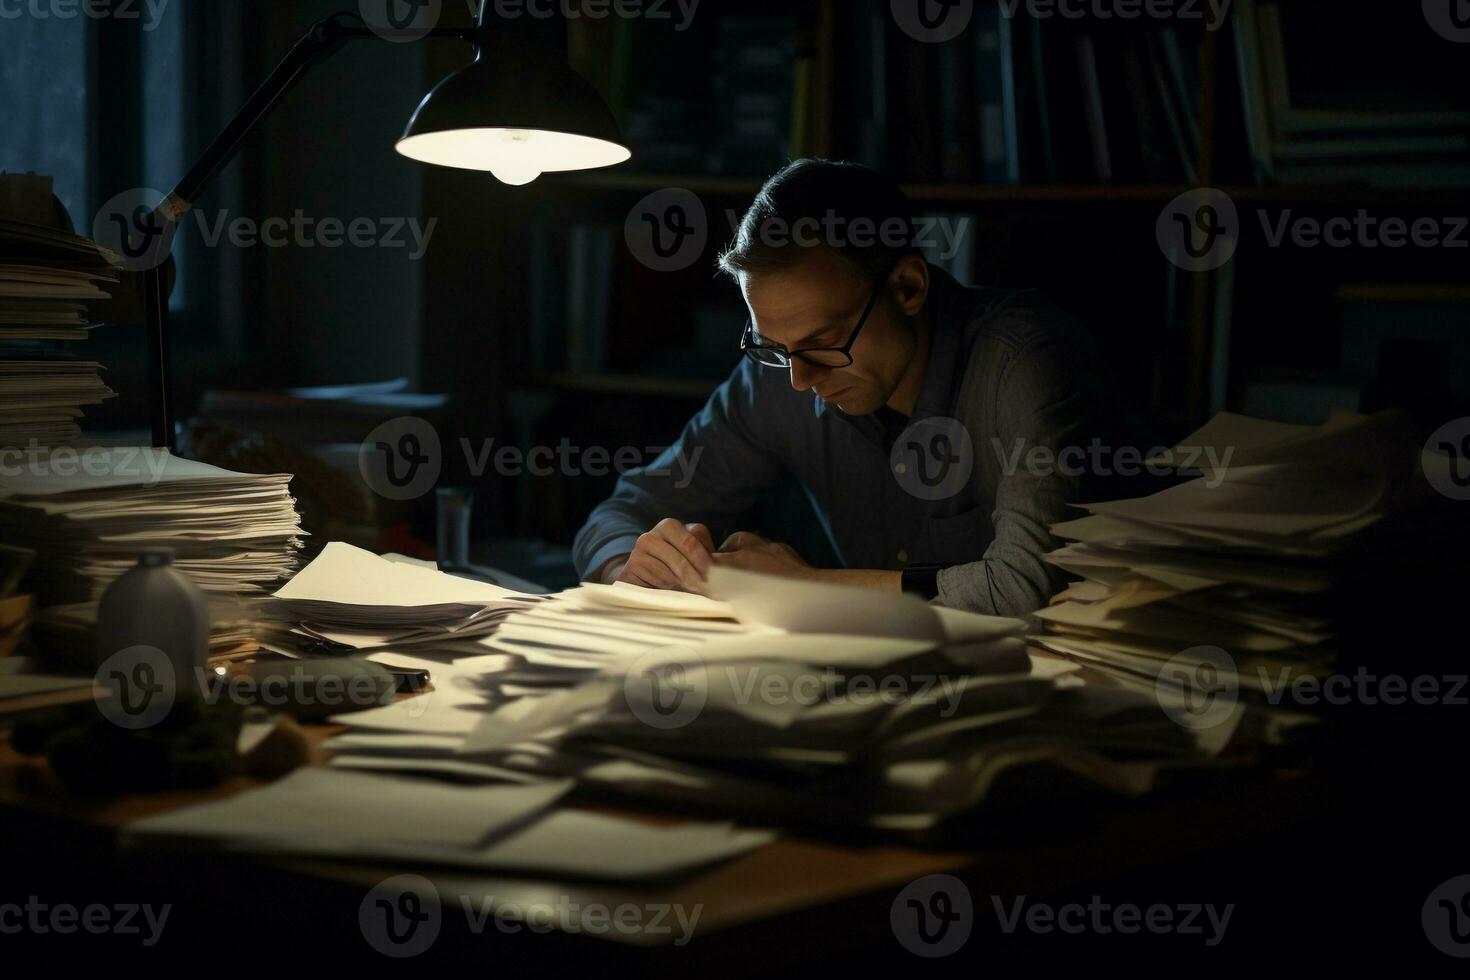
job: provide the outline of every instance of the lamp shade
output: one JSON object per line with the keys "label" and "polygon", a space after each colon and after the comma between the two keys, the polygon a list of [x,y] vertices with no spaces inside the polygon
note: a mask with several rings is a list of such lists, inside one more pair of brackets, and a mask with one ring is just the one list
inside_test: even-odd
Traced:
{"label": "lamp shade", "polygon": [[612,114],[595,89],[566,63],[564,54],[553,47],[519,43],[515,34],[497,36],[492,27],[472,64],[443,79],[422,101],[395,147],[402,155],[425,163],[490,172],[507,184],[526,184],[545,172],[592,169],[622,163],[630,158]]}

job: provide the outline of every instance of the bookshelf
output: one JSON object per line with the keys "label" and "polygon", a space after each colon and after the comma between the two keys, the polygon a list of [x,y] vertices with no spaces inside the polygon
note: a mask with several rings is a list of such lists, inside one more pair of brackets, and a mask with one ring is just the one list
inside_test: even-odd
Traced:
{"label": "bookshelf", "polygon": [[[636,152],[628,169],[544,178],[528,189],[529,228],[504,223],[506,248],[526,248],[526,280],[490,285],[501,322],[533,325],[506,339],[518,388],[540,392],[544,418],[519,420],[532,433],[549,418],[585,440],[607,442],[641,429],[669,439],[735,361],[733,335],[744,315],[735,287],[714,275],[714,257],[728,238],[726,214],[742,212],[769,172],[789,157],[816,155],[858,160],[897,176],[921,214],[966,218],[972,240],[951,271],[975,283],[1042,289],[1090,327],[1128,399],[1126,408],[1140,439],[1162,442],[1181,436],[1219,407],[1236,408],[1257,370],[1322,371],[1333,365],[1344,302],[1464,301],[1442,285],[1464,278],[1455,254],[1351,254],[1245,247],[1225,271],[1191,272],[1170,265],[1154,234],[1161,207],[1192,188],[1218,187],[1236,203],[1245,235],[1260,236],[1257,220],[1285,212],[1323,218],[1364,208],[1409,218],[1470,209],[1470,180],[1413,179],[1378,184],[1350,164],[1289,182],[1261,174],[1261,157],[1297,148],[1261,145],[1250,124],[1261,112],[1287,111],[1283,97],[1255,106],[1242,43],[1267,36],[1251,16],[1279,4],[1241,0],[1222,30],[1146,19],[986,20],[986,0],[976,0],[976,20],[956,41],[926,45],[903,35],[884,0],[752,0],[738,4],[709,1],[682,35],[647,24],[582,21],[573,27],[572,60],[608,97]],[[694,193],[709,211],[709,241],[687,268],[660,274],[637,268],[623,241],[623,224],[635,202],[671,187]],[[602,324],[606,338],[576,364],[546,358],[542,296],[571,297]],[[1012,107],[1001,115],[1004,153],[986,156],[986,70],[1010,70]],[[1286,35],[1335,11],[1323,0],[1301,0],[1275,27]],[[773,128],[726,108],[733,91],[782,110]],[[730,70],[746,48],[771,39],[773,76]],[[732,152],[721,128],[780,137],[761,153]],[[538,523],[536,515],[520,515],[517,530],[566,541],[576,526]],[[977,37],[994,29],[1013,56],[998,69]],[[564,314],[551,322],[558,344],[568,328]],[[1099,131],[1090,103],[1111,123]],[[571,262],[581,262],[583,281],[568,275]],[[953,92],[956,76],[973,92]]]}

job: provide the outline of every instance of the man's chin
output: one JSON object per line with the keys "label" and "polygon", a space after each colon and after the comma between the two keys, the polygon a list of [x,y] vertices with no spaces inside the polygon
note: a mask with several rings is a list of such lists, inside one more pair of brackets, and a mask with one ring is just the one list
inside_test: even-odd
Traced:
{"label": "man's chin", "polygon": [[882,405],[867,392],[855,390],[840,396],[837,400],[826,402],[830,406],[849,416],[860,416],[872,414]]}

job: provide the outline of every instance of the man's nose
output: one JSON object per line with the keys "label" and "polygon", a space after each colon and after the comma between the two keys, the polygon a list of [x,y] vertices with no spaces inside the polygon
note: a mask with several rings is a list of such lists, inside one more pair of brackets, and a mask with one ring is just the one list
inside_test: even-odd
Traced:
{"label": "man's nose", "polygon": [[794,358],[791,362],[791,381],[793,388],[799,391],[805,391],[822,382],[832,369],[812,365],[798,358]]}

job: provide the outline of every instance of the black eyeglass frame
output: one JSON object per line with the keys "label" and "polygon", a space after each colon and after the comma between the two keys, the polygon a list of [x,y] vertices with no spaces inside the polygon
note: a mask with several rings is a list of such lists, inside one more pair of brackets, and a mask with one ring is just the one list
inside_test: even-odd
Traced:
{"label": "black eyeglass frame", "polygon": [[[754,330],[753,317],[748,318],[740,342],[742,353],[764,367],[790,369],[792,358],[799,358],[811,366],[828,369],[838,369],[851,365],[853,361],[851,350],[876,306],[882,291],[897,264],[875,283],[872,293],[863,312],[844,345],[840,347],[813,347],[787,351],[783,346],[757,344],[753,342]],[[834,352],[845,358],[843,363],[826,364],[804,356],[815,352]],[[760,359],[759,352],[770,352],[783,359],[773,362]]]}

